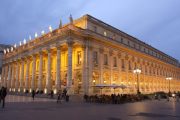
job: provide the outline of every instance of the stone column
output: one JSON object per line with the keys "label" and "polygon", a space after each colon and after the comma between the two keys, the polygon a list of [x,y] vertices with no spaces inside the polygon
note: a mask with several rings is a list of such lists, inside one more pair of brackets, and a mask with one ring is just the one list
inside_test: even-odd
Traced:
{"label": "stone column", "polygon": [[68,92],[72,93],[71,89],[72,85],[72,51],[73,43],[75,42],[71,41],[69,41],[67,42],[68,46],[68,65],[67,78],[67,87],[71,90]]}
{"label": "stone column", "polygon": [[24,79],[24,60],[22,58],[21,63],[21,67],[20,80],[20,91],[22,91]]}
{"label": "stone column", "polygon": [[101,47],[99,50],[99,56],[98,54],[99,62],[98,60],[100,67],[99,65],[100,71],[100,82],[98,83],[103,84],[104,84],[103,77],[103,63],[104,57],[103,53],[104,51]]}
{"label": "stone column", "polygon": [[52,50],[48,49],[48,58],[47,67],[46,80],[46,88],[48,93],[52,88],[52,86],[51,81],[52,83],[51,78],[51,51]]}
{"label": "stone column", "polygon": [[17,60],[16,65],[16,76],[15,85],[15,89],[17,92],[19,85],[19,64]]}
{"label": "stone column", "polygon": [[6,87],[7,87],[7,83],[8,71],[8,65],[6,65],[5,68],[4,79],[3,86]]}
{"label": "stone column", "polygon": [[10,63],[9,64],[8,74],[7,83],[7,88],[9,89],[10,88],[11,78],[11,73],[12,67]]}
{"label": "stone column", "polygon": [[129,75],[129,68],[128,70],[129,66],[128,65],[129,55],[126,54],[124,59],[125,67],[126,77],[125,82],[127,86],[129,79],[128,75],[129,77],[128,73]]}
{"label": "stone column", "polygon": [[4,86],[3,85],[4,79],[4,74],[5,72],[4,71],[5,69],[3,64],[2,68],[1,81],[0,87]]}
{"label": "stone column", "polygon": [[[109,63],[110,67],[110,84],[112,84],[113,80],[113,51],[111,49],[109,52],[109,59],[110,65]],[[111,91],[112,93],[112,90]]]}
{"label": "stone column", "polygon": [[14,69],[14,63],[12,63],[12,67],[11,70],[12,68],[11,79],[10,77],[11,81],[11,86],[10,84],[11,91],[13,87],[14,89],[14,72],[15,74]]}
{"label": "stone column", "polygon": [[36,71],[36,55],[33,55],[33,59],[32,68],[32,74],[31,87],[32,90],[35,90],[35,85]]}
{"label": "stone column", "polygon": [[60,71],[61,73],[61,53],[60,46],[58,46],[57,49],[57,55],[56,64],[57,62],[56,69],[56,90],[60,90],[61,86],[60,80],[61,76]]}
{"label": "stone column", "polygon": [[39,71],[38,84],[38,88],[41,92],[42,88],[42,79],[43,65],[43,53],[41,52],[38,54],[40,55],[39,58],[40,56],[39,61]]}
{"label": "stone column", "polygon": [[[113,73],[113,69],[114,65],[113,64],[114,60],[113,55],[113,51],[111,49],[109,52],[109,59],[110,65],[109,63],[110,69],[110,84],[113,84],[114,78]],[[114,93],[114,89],[110,88],[111,93],[113,94]],[[117,81],[116,80],[116,82],[117,82]]]}
{"label": "stone column", "polygon": [[89,70],[88,65],[89,60],[88,57],[89,57],[88,54],[88,47],[87,43],[88,42],[84,43],[83,48],[83,54],[84,52],[83,57],[83,64],[82,68],[83,66],[82,70],[83,84],[84,91],[83,89],[84,94],[88,94],[89,86],[88,88],[89,84],[88,85],[89,81],[88,76],[89,78],[88,73]]}
{"label": "stone column", "polygon": [[29,81],[29,62],[30,62],[28,58],[26,58],[26,71],[25,84],[25,89],[28,90],[29,88],[29,83],[28,85]]}
{"label": "stone column", "polygon": [[118,61],[117,59],[118,67],[118,79],[119,83],[117,84],[121,83],[121,53],[118,53]]}
{"label": "stone column", "polygon": [[89,95],[90,94],[93,94],[94,87],[90,87],[95,84],[93,82],[93,76],[92,78],[93,72],[93,55],[91,54],[93,54],[92,50],[93,52],[93,48],[92,45],[91,47],[89,43],[88,54],[87,58],[88,56],[87,60],[88,72],[88,77],[87,75],[89,85],[88,83],[89,92],[88,90]]}

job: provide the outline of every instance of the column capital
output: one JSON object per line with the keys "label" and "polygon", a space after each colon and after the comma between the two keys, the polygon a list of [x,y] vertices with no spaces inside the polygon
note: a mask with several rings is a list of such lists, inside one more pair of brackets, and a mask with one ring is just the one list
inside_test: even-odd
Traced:
{"label": "column capital", "polygon": [[132,62],[135,62],[135,57],[133,55],[131,59],[132,59]]}
{"label": "column capital", "polygon": [[68,46],[74,46],[72,45],[76,42],[74,42],[72,37],[70,37],[66,40],[68,41],[66,42]]}
{"label": "column capital", "polygon": [[109,55],[112,56],[114,55],[113,49],[112,51],[110,48],[109,53]]}
{"label": "column capital", "polygon": [[22,61],[20,62],[24,62],[25,58],[26,57],[22,57],[20,60]]}
{"label": "column capital", "polygon": [[125,56],[125,60],[129,60],[130,56],[129,58],[129,55],[126,54]]}
{"label": "column capital", "polygon": [[121,58],[122,56],[120,52],[118,54],[118,58]]}
{"label": "column capital", "polygon": [[43,53],[43,51],[39,51],[39,55],[42,55]]}
{"label": "column capital", "polygon": [[104,52],[104,49],[103,48],[99,48],[99,52],[102,53]]}
{"label": "column capital", "polygon": [[56,47],[57,50],[61,50],[62,46],[58,45]]}
{"label": "column capital", "polygon": [[36,58],[37,55],[36,54],[32,54],[31,56],[32,58]]}
{"label": "column capital", "polygon": [[46,49],[48,53],[51,53],[51,48],[48,48]]}
{"label": "column capital", "polygon": [[89,50],[93,50],[93,46],[91,45],[89,45]]}

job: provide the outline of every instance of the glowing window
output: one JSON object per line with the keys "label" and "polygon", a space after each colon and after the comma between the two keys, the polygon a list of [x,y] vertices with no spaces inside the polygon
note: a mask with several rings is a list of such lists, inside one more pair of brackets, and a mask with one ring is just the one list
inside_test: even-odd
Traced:
{"label": "glowing window", "polygon": [[93,54],[93,62],[96,64],[98,64],[98,55],[97,51],[94,51]]}
{"label": "glowing window", "polygon": [[107,54],[104,54],[104,65],[108,65],[108,58]]}
{"label": "glowing window", "polygon": [[81,51],[78,51],[77,54],[77,64],[80,65],[81,63]]}

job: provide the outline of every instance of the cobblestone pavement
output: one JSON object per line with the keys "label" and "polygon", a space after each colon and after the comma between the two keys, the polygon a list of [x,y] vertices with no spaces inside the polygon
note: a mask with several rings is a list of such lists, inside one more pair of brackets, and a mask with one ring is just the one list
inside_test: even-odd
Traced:
{"label": "cobblestone pavement", "polygon": [[122,104],[118,105],[108,104],[101,104],[89,103],[77,102],[71,101],[67,103],[63,101],[62,104],[57,104],[56,101],[57,100],[45,98],[37,98],[33,101],[31,97],[20,96],[8,95],[6,99],[6,105],[5,109],[0,108],[0,120],[55,120],[180,120],[180,103],[172,101],[168,102],[164,100],[158,101],[154,100],[152,101],[148,101],[132,103]]}

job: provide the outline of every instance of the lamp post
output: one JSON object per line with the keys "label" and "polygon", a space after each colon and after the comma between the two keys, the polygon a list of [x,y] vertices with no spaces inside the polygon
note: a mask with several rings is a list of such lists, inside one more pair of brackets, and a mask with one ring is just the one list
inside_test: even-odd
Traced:
{"label": "lamp post", "polygon": [[96,80],[95,79],[91,82],[93,82],[93,93],[95,93],[95,88]]}
{"label": "lamp post", "polygon": [[168,77],[165,79],[169,81],[169,95],[170,93],[170,82],[172,79],[172,77]]}
{"label": "lamp post", "polygon": [[137,76],[137,94],[140,94],[139,85],[139,76],[138,76],[141,72],[141,70],[140,69],[136,69],[133,71]]}
{"label": "lamp post", "polygon": [[96,81],[97,80],[93,80],[93,85],[95,85]]}

